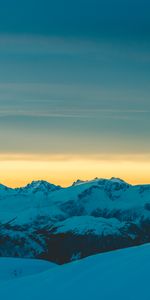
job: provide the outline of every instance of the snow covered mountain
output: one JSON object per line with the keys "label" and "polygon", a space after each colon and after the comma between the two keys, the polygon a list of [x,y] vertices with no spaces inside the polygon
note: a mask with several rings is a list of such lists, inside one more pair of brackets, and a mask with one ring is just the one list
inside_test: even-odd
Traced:
{"label": "snow covered mountain", "polygon": [[17,191],[24,194],[25,193],[33,194],[34,193],[43,193],[47,195],[49,192],[53,192],[60,189],[62,187],[58,186],[57,186],[53,184],[51,184],[43,180],[39,180],[37,181],[33,181],[29,184],[26,186],[22,188],[17,188],[16,191]]}
{"label": "snow covered mountain", "polygon": [[[45,299],[58,300],[62,299],[69,300],[89,300],[94,299],[109,300],[111,299],[120,300],[149,300],[150,298],[149,280],[150,260],[150,246],[148,243],[147,245],[120,250],[110,252],[96,255],[61,266],[52,266],[46,262],[46,265],[43,261],[43,271],[42,268],[42,262],[32,261],[29,266],[29,260],[9,261],[5,258],[2,265],[0,259],[0,292],[1,300],[8,300],[12,299],[19,300],[40,300]],[[21,279],[19,275],[15,277],[10,277],[10,270],[18,270],[22,270],[23,277]],[[5,272],[5,281],[1,281],[4,269],[4,263],[6,267]],[[32,271],[32,275],[28,276]],[[30,268],[27,270],[27,265]],[[9,263],[9,269],[7,267]]]}
{"label": "snow covered mountain", "polygon": [[150,185],[141,185],[133,186],[118,178],[104,179],[95,178],[94,180],[84,182],[79,180],[71,186],[67,188],[62,188],[44,181],[34,181],[23,188],[13,189],[8,188],[2,185],[0,187],[0,256],[22,257],[35,258],[44,258],[58,263],[62,263],[84,257],[92,254],[150,242]]}

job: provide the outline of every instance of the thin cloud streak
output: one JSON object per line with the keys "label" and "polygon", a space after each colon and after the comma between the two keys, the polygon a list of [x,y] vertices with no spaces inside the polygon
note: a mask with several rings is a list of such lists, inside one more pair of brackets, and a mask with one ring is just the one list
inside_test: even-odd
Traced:
{"label": "thin cloud streak", "polygon": [[23,116],[21,117],[42,118],[92,118],[99,117],[102,113],[101,117],[104,118],[128,119],[132,119],[132,115],[141,115],[146,114],[146,115],[150,114],[150,110],[136,110],[106,109],[97,109],[93,110],[89,109],[69,110],[55,112],[51,111],[51,112],[32,111],[18,110],[18,109],[13,111],[11,108],[11,110],[7,109],[3,110],[1,108],[0,114],[0,118],[11,117],[18,117]]}
{"label": "thin cloud streak", "polygon": [[71,153],[59,154],[53,153],[47,154],[19,153],[0,153],[0,160],[1,162],[10,161],[32,161],[41,162],[48,161],[46,162],[63,161],[92,161],[106,162],[110,161],[131,162],[145,162],[149,161],[150,163],[150,154],[148,153],[128,153],[128,154],[116,152],[117,153],[111,154],[100,153],[94,154],[69,154]]}
{"label": "thin cloud streak", "polygon": [[133,39],[123,40],[121,42],[116,39],[108,40],[101,38],[96,38],[92,39],[92,37],[88,38],[76,38],[57,36],[53,37],[53,36],[22,34],[4,34],[0,33],[0,53],[4,53],[3,52],[11,54],[16,53],[22,54],[47,55],[59,55],[63,54],[68,55],[73,55],[77,54],[79,55],[88,54],[92,54],[96,55],[97,60],[105,59],[109,57],[127,58],[134,61],[138,61],[142,63],[150,63],[150,53],[149,55],[150,42],[147,40],[140,40],[137,48],[137,41]]}

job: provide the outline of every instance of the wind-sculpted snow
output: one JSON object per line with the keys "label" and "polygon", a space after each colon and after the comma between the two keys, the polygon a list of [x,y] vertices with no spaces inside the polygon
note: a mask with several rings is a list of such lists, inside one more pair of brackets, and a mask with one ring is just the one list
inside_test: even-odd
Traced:
{"label": "wind-sculpted snow", "polygon": [[[96,255],[61,266],[54,266],[48,270],[46,265],[46,271],[39,273],[37,267],[37,274],[33,274],[32,276],[25,276],[21,278],[17,277],[3,282],[0,281],[0,300],[7,300],[13,299],[18,300],[41,300],[45,299],[58,300],[62,299],[69,300],[89,300],[93,299],[108,300],[112,299],[119,300],[149,300],[150,298],[149,280],[150,260],[150,244],[142,246]],[[14,261],[13,263],[13,268],[10,261],[10,269],[14,269]],[[30,268],[34,270],[34,264],[31,263]],[[1,269],[1,261],[0,263],[0,271]],[[24,270],[22,265],[22,270]]]}
{"label": "wind-sculpted snow", "polygon": [[143,185],[133,186],[118,178],[104,179],[97,179],[85,182],[78,179],[71,187],[65,188],[43,181],[34,181],[23,188],[13,189],[0,185],[0,256],[22,257],[35,258],[33,257],[43,258],[54,261],[58,263],[62,263],[87,256],[92,254],[130,246],[145,243],[150,241],[150,185]]}
{"label": "wind-sculpted snow", "polygon": [[19,278],[27,276],[32,275],[43,272],[57,266],[57,265],[46,261],[33,259],[7,258],[0,258],[0,284],[1,282],[1,281],[5,281]]}

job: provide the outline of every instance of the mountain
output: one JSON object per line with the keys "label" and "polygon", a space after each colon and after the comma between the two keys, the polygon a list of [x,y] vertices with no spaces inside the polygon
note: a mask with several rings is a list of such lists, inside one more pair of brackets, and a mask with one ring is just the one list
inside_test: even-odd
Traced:
{"label": "mountain", "polygon": [[28,194],[37,193],[42,193],[47,194],[51,192],[53,192],[60,189],[61,187],[47,182],[43,180],[39,180],[37,181],[33,181],[29,184],[22,188],[19,188],[15,190],[17,191],[24,194],[25,193],[30,193]]}
{"label": "mountain", "polygon": [[43,181],[34,181],[25,187],[16,189],[10,189],[1,185],[0,192],[0,256],[38,258],[43,258],[60,264],[98,253],[145,243],[150,242],[150,185],[139,185],[133,186],[118,178],[113,178],[109,179],[102,179],[96,178],[90,181],[78,181],[69,187],[65,188]]}
{"label": "mountain", "polygon": [[14,193],[14,190],[13,189],[6,186],[2,184],[0,184],[0,200],[2,198],[3,199],[6,195],[8,198],[9,195]]}
{"label": "mountain", "polygon": [[74,182],[73,182],[72,186],[74,186],[87,182],[79,179],[78,179]]}
{"label": "mountain", "polygon": [[[86,300],[96,299],[107,300],[113,299],[118,300],[124,300],[128,299],[137,300],[149,300],[150,298],[149,280],[150,260],[150,244],[142,246],[135,247],[96,255],[61,266],[53,266],[43,263],[43,270],[41,273],[42,262],[38,263],[36,260],[33,265],[33,260],[29,266],[29,270],[27,271],[26,267],[29,263],[21,260],[16,262],[16,269],[19,270],[19,265],[24,275],[21,279],[19,275],[10,279],[10,270],[14,270],[15,262],[5,260],[6,267],[9,264],[10,269],[6,268],[5,272],[8,272],[8,278],[6,278],[4,283],[1,280],[1,273],[3,272],[3,268],[1,268],[1,259],[0,262],[0,290],[1,300],[8,300],[12,299],[19,300],[40,300],[45,299],[58,300],[62,299],[69,300]],[[31,270],[33,275],[29,277],[29,271]],[[35,271],[35,265],[36,267],[37,274]],[[40,266],[40,272],[38,269]]]}

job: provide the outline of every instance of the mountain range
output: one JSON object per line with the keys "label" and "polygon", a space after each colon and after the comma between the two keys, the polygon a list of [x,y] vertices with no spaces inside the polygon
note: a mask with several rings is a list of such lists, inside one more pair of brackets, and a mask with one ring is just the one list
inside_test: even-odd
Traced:
{"label": "mountain range", "polygon": [[69,187],[65,188],[43,181],[34,181],[25,187],[12,189],[0,184],[0,256],[11,257],[41,258],[61,264],[98,253],[146,243],[150,241],[150,185],[131,185],[118,178],[104,179],[95,178],[89,181],[78,180]]}

